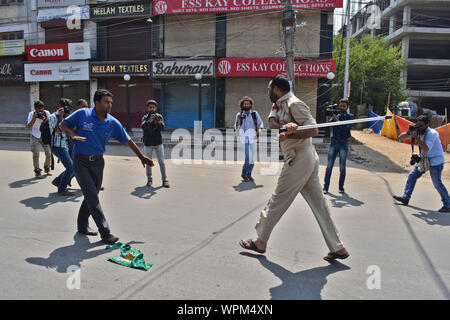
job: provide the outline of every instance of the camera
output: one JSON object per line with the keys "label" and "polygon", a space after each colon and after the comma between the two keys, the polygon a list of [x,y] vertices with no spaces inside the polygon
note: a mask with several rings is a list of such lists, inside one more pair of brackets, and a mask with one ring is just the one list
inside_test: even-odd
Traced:
{"label": "camera", "polygon": [[64,112],[63,110],[64,114],[70,114],[70,112],[71,112],[69,107],[68,106],[64,106]]}
{"label": "camera", "polygon": [[162,119],[162,117],[160,115],[156,114],[154,118],[155,121],[161,121]]}
{"label": "camera", "polygon": [[419,155],[415,154],[414,154],[411,156],[410,165],[415,165],[415,164],[420,162],[421,158]]}
{"label": "camera", "polygon": [[418,125],[416,124],[414,125],[410,125],[408,130],[409,132],[413,132],[417,130],[418,129]]}
{"label": "camera", "polygon": [[37,118],[42,119],[44,118],[45,114],[44,112],[36,112],[36,114]]}
{"label": "camera", "polygon": [[337,104],[332,104],[334,105],[329,105],[327,109],[325,110],[326,112],[326,116],[332,116],[333,114],[338,115],[340,112],[339,108],[335,108],[339,105]]}

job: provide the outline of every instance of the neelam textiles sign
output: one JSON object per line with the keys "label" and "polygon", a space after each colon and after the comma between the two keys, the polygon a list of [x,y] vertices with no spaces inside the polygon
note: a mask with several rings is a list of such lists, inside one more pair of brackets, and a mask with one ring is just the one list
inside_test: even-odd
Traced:
{"label": "neelam textiles sign", "polygon": [[210,76],[214,76],[214,60],[178,60],[176,61],[170,60],[168,61],[153,61],[153,77],[192,77],[199,73],[204,77]]}
{"label": "neelam textiles sign", "polygon": [[[153,15],[168,14],[203,13],[232,12],[247,11],[270,10],[283,10],[284,6],[284,0],[179,0],[175,1],[171,0],[153,0]],[[343,8],[343,0],[292,0],[293,9],[310,9]]]}
{"label": "neelam textiles sign", "polygon": [[25,82],[36,82],[57,81],[61,81],[60,77],[64,77],[64,81],[80,81],[89,80],[89,61],[82,61],[80,62],[73,62],[51,63],[25,64],[24,66]]}
{"label": "neelam textiles sign", "polygon": [[91,58],[90,51],[90,46],[89,42],[83,42],[81,43],[50,44],[28,46],[26,47],[27,59],[29,61],[42,61],[65,60],[85,60]]}
{"label": "neelam textiles sign", "polygon": [[[217,60],[217,77],[272,77],[278,74],[286,74],[286,69],[285,60],[282,58],[223,58]],[[294,66],[295,77],[314,77],[319,78],[326,77],[329,72],[335,71],[336,60],[309,60],[305,61],[295,61]]]}

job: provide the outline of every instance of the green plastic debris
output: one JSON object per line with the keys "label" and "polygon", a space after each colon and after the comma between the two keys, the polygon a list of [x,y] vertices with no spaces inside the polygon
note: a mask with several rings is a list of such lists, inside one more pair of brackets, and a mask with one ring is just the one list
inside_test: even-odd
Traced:
{"label": "green plastic debris", "polygon": [[108,260],[121,265],[129,267],[143,270],[147,271],[153,264],[146,264],[143,258],[143,253],[136,249],[131,248],[131,246],[118,242],[114,244],[107,246],[106,249],[121,249],[121,254],[114,257],[108,258]]}

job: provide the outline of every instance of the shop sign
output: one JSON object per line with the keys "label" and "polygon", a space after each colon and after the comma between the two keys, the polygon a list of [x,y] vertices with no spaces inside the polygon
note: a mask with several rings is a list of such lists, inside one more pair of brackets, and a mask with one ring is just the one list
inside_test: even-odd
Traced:
{"label": "shop sign", "polygon": [[84,42],[80,43],[75,43],[53,44],[35,45],[26,47],[27,59],[29,61],[42,61],[65,60],[85,60],[91,58],[90,50],[90,46],[89,42]]}
{"label": "shop sign", "polygon": [[189,77],[193,76],[198,73],[205,77],[210,77],[214,76],[214,61],[212,60],[170,60],[166,61],[153,61],[153,77]]}
{"label": "shop sign", "polygon": [[150,76],[151,70],[151,62],[116,62],[112,63],[96,62],[91,62],[90,71],[91,77],[116,76],[121,76],[125,74],[141,76]]}
{"label": "shop sign", "polygon": [[41,63],[25,64],[24,68],[25,78],[25,82],[36,82],[59,81],[63,80],[66,81],[80,81],[89,80],[89,61],[81,61],[79,62],[68,62],[46,63]]}
{"label": "shop sign", "polygon": [[[217,77],[272,77],[278,74],[286,74],[286,69],[285,60],[282,58],[225,58],[217,60]],[[335,71],[335,60],[310,60],[296,61],[294,63],[294,71],[296,77],[326,77],[329,72]]]}
{"label": "shop sign", "polygon": [[[285,5],[283,0],[181,0],[177,1],[167,0],[153,0],[153,15],[170,14],[208,13],[227,12],[257,11],[270,10],[283,10]],[[293,9],[326,9],[343,8],[343,0],[292,0]]]}

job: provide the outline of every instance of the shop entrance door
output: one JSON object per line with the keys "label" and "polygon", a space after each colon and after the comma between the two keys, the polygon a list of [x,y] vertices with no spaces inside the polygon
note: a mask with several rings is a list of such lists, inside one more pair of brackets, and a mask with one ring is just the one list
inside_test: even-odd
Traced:
{"label": "shop entrance door", "polygon": [[[175,80],[167,81],[164,87],[164,109],[163,114],[167,128],[194,128],[194,121],[198,120],[198,86],[190,86],[196,82],[194,79],[184,80],[179,80]],[[209,85],[202,87],[202,121],[203,129],[213,128],[215,123],[214,114],[214,83],[212,79],[206,79],[201,83]]]}

